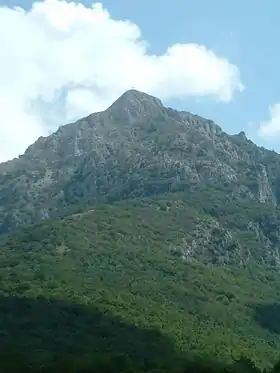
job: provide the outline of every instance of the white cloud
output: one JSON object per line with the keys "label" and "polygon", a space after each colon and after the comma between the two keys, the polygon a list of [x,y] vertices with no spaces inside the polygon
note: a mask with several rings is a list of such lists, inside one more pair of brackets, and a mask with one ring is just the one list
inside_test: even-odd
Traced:
{"label": "white cloud", "polygon": [[40,135],[45,135],[57,125],[106,108],[124,91],[133,87],[164,99],[181,98],[193,95],[198,96],[205,95],[224,102],[231,101],[235,92],[243,90],[238,68],[225,59],[218,56],[204,46],[195,44],[177,44],[170,46],[164,54],[159,56],[149,54],[147,44],[141,37],[141,30],[131,22],[112,19],[101,3],[95,3],[89,8],[80,3],[56,0],[46,0],[42,2],[36,2],[28,12],[18,8],[0,7],[0,48],[1,52],[0,65],[0,162],[24,152],[26,147]]}
{"label": "white cloud", "polygon": [[258,130],[259,136],[260,136],[264,138],[271,139],[276,138],[280,136],[280,103],[277,103],[269,107],[269,112],[270,116],[269,120],[261,122],[259,126],[259,132]]}

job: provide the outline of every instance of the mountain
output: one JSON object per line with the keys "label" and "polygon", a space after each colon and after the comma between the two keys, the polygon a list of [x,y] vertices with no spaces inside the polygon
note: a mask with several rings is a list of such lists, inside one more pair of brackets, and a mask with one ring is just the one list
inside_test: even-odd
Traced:
{"label": "mountain", "polygon": [[[214,122],[189,113],[164,107],[158,98],[130,89],[106,110],[61,127],[51,136],[40,138],[18,158],[0,165],[0,372],[135,372],[260,373],[259,367],[269,367],[277,360],[280,346],[280,208],[280,155],[254,145],[243,132],[237,135],[228,135]],[[279,364],[273,372],[278,372]]]}
{"label": "mountain", "polygon": [[[280,201],[280,157],[277,153],[260,148],[247,139],[244,133],[232,136],[225,133],[214,122],[189,113],[164,107],[159,99],[138,91],[131,90],[126,92],[105,111],[93,114],[76,122],[61,127],[50,136],[40,138],[17,159],[0,164],[0,232],[5,233],[36,222],[69,214],[74,206],[79,205],[86,209],[99,203],[106,203],[139,197],[150,197],[169,193],[182,192],[185,197],[197,192],[197,198],[202,200],[208,189],[209,196],[204,203],[205,207],[214,194],[219,196],[220,204],[218,208],[212,203],[206,212],[212,217],[204,222],[198,221],[195,228],[200,235],[200,241],[213,243],[218,231],[221,236],[223,254],[222,262],[227,262],[226,258],[230,250],[234,252],[235,259],[243,263],[253,256],[259,262],[278,265],[279,259],[280,238],[278,205]],[[199,242],[195,239],[185,243],[190,256],[195,255]],[[233,213],[243,215],[242,219],[227,223]],[[214,256],[211,261],[221,263],[221,258]],[[250,244],[244,248],[243,237],[245,241]],[[223,211],[229,204],[228,212]]]}

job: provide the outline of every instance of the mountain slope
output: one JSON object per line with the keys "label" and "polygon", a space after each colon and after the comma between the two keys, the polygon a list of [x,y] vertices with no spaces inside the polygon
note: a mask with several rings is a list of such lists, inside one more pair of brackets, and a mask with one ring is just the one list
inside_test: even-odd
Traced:
{"label": "mountain slope", "polygon": [[180,112],[163,106],[159,100],[144,93],[132,90],[125,93],[109,108],[103,112],[93,114],[76,122],[59,128],[57,132],[46,138],[41,138],[27,149],[24,155],[12,161],[0,164],[0,232],[6,232],[27,224],[61,215],[65,208],[71,204],[101,202],[120,200],[137,196],[150,196],[173,191],[187,191],[192,188],[210,185],[227,188],[229,196],[278,205],[279,199],[280,155],[258,147],[248,140],[243,133],[235,136],[226,135],[214,122],[186,112]]}
{"label": "mountain slope", "polygon": [[[64,356],[70,368],[57,371],[73,371],[70,356],[85,359],[105,354],[123,354],[139,364],[167,363],[173,368],[174,362],[186,356],[215,357],[226,363],[245,355],[261,366],[267,366],[276,361],[280,345],[280,276],[280,220],[279,199],[280,155],[255,146],[243,133],[230,137],[213,122],[191,114],[164,107],[157,98],[133,90],[125,93],[106,110],[62,127],[54,134],[32,144],[20,158],[0,165],[0,342],[2,350],[19,352],[29,359],[39,361]],[[117,357],[117,367],[123,358]],[[99,367],[96,371],[111,371]],[[148,371],[144,365],[139,371]]]}
{"label": "mountain slope", "polygon": [[[278,357],[280,342],[279,302],[280,298],[279,272],[270,267],[256,264],[248,266],[211,267],[206,257],[216,250],[222,255],[231,257],[231,247],[225,247],[221,250],[220,235],[216,235],[218,242],[201,242],[196,252],[187,254],[187,243],[196,230],[197,219],[201,222],[212,218],[208,214],[187,204],[179,193],[165,198],[151,199],[135,199],[101,206],[91,211],[73,215],[58,221],[52,221],[26,229],[14,236],[2,238],[0,249],[1,306],[0,311],[0,341],[2,349],[17,350],[33,359],[49,358],[53,354],[75,353],[82,356],[98,349],[104,350],[116,344],[116,332],[108,333],[111,323],[117,327],[117,318],[123,323],[139,328],[156,330],[173,343],[165,358],[156,346],[156,338],[161,348],[169,348],[160,339],[159,334],[146,333],[146,341],[150,348],[139,347],[145,337],[134,340],[131,334],[118,330],[117,335],[130,338],[121,342],[129,355],[137,353],[139,358],[169,359],[173,353],[183,356],[190,354],[216,357],[223,361],[230,361],[244,355],[251,358],[261,366],[273,363]],[[100,312],[107,320],[100,319]],[[93,311],[82,310],[84,306]],[[204,258],[207,265],[202,264]]]}

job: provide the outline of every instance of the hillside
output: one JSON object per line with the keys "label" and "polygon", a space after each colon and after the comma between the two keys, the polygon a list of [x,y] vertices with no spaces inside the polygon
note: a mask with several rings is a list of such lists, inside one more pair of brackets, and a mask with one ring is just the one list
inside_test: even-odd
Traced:
{"label": "hillside", "polygon": [[[186,250],[188,237],[195,239],[196,223],[213,219],[209,214],[184,199],[184,193],[149,199],[135,199],[100,206],[87,212],[77,213],[61,220],[40,224],[12,236],[2,238],[0,264],[1,291],[0,310],[0,341],[3,351],[17,351],[32,360],[50,359],[54,354],[84,358],[93,353],[124,354],[137,364],[144,361],[174,364],[187,356],[211,357],[228,363],[245,355],[261,366],[268,366],[278,359],[280,343],[280,321],[279,316],[280,286],[278,270],[252,261],[247,266],[233,265],[239,262],[239,251],[234,252],[233,247],[221,247],[218,234],[217,241],[204,245],[197,240],[197,252],[190,253]],[[208,263],[210,256],[232,258],[231,266],[213,266]],[[247,221],[239,221],[230,214],[237,226]],[[246,247],[246,241],[239,235],[239,242]],[[237,229],[232,226],[231,235],[237,234]],[[189,199],[195,201],[195,194]]]}

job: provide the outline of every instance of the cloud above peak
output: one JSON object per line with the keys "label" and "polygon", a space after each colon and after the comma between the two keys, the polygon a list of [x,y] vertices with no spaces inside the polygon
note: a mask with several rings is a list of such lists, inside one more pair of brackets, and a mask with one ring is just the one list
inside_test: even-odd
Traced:
{"label": "cloud above peak", "polygon": [[101,3],[95,3],[89,8],[81,3],[58,0],[47,0],[40,2],[35,2],[29,11],[18,8],[0,7],[0,47],[3,52],[0,61],[0,118],[0,161],[6,160],[24,152],[25,148],[41,135],[45,135],[59,125],[96,111],[103,110],[127,89],[134,88],[159,97],[164,100],[173,99],[182,99],[192,96],[208,96],[213,99],[224,102],[231,101],[235,93],[241,92],[244,88],[240,78],[239,69],[225,58],[218,56],[205,46],[192,43],[171,45],[163,55],[154,55],[149,53],[148,43],[142,39],[140,28],[132,22],[113,19]]}
{"label": "cloud above peak", "polygon": [[280,134],[280,103],[276,103],[276,104],[270,106],[269,109],[269,119],[260,123],[258,132],[259,136],[270,140],[277,139],[278,141]]}

